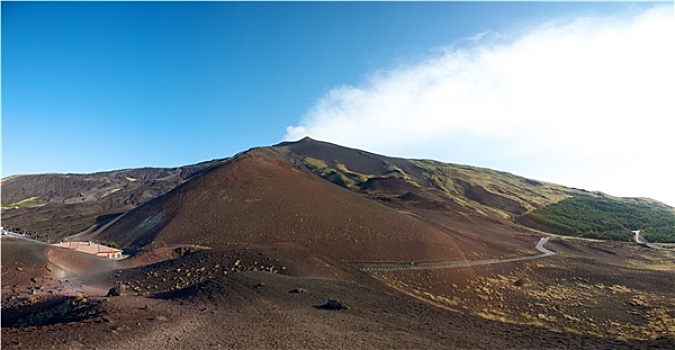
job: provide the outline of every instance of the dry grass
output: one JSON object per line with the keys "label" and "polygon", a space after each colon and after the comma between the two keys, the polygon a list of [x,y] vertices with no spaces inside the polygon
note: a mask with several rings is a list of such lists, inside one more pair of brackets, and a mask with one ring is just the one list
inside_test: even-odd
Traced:
{"label": "dry grass", "polygon": [[[450,272],[427,274],[416,272],[379,273],[380,278],[392,287],[436,305],[501,322],[542,327],[561,333],[578,334],[617,339],[655,339],[673,334],[675,330],[675,306],[672,302],[672,270],[661,270],[663,264],[672,264],[675,260],[665,260],[661,251],[639,251],[641,255],[636,255],[636,245],[618,244],[613,245],[577,240],[570,246],[582,248],[600,244],[609,258],[602,256],[589,262],[589,255],[583,252],[563,251],[564,256],[519,264],[499,270],[487,271],[476,270],[474,276],[469,276],[466,283],[458,287],[457,282],[433,283],[444,279]],[[613,264],[624,264],[629,260],[637,261],[634,268],[616,268]],[[654,260],[663,262],[655,265]]]}

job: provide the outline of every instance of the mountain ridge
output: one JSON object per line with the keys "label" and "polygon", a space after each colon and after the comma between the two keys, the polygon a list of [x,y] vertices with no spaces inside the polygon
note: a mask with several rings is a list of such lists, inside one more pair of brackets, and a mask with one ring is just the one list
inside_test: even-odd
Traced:
{"label": "mountain ridge", "polygon": [[[68,205],[24,190],[17,209],[3,209],[3,225],[8,212],[19,218],[43,218],[48,229],[60,224],[65,232],[40,239],[115,243],[129,258],[114,262],[11,234],[2,236],[3,348],[24,344],[32,349],[72,336],[78,343],[64,343],[63,348],[88,344],[127,344],[132,337],[146,345],[146,335],[161,331],[155,348],[163,348],[179,334],[189,344],[227,334],[266,335],[277,347],[284,338],[291,347],[353,346],[353,334],[376,334],[388,342],[363,338],[371,347],[526,348],[566,346],[592,348],[668,348],[675,326],[672,315],[673,252],[668,245],[645,244],[650,232],[630,233],[636,224],[668,234],[671,216],[660,216],[665,208],[525,178],[495,170],[423,160],[393,158],[313,140],[250,149],[180,177],[173,171],[137,174],[132,182],[124,172],[116,176],[128,186],[102,197],[115,179],[52,183],[65,185],[53,194],[82,201]],[[551,234],[580,235],[617,232],[604,240],[580,239]],[[174,325],[196,324],[203,333],[174,332]],[[109,205],[133,199],[145,199],[109,214]],[[433,343],[409,342],[410,338],[439,340]],[[639,243],[611,242],[633,236]],[[251,348],[260,347],[260,338],[252,338]],[[335,345],[335,336],[347,341]],[[54,316],[54,309],[63,310],[64,314]],[[532,217],[534,224],[518,220]],[[449,328],[458,336],[447,337]]]}
{"label": "mountain ridge", "polygon": [[[255,147],[238,153],[232,157],[175,168],[143,168],[75,175],[70,174],[15,176],[3,180],[3,207],[23,201],[35,205],[31,208],[3,209],[3,218],[13,226],[50,235],[55,240],[96,226],[100,228],[119,215],[161,196],[199,176],[245,156],[255,155],[276,159],[300,170],[317,176],[338,186],[396,209],[409,211],[413,215],[442,218],[430,220],[435,224],[444,225],[442,216],[472,216],[504,219],[513,223],[528,223],[520,217],[572,197],[609,198],[620,202],[675,212],[673,208],[656,200],[645,198],[618,198],[596,191],[592,192],[527,178],[507,172],[467,165],[452,164],[432,160],[395,158],[317,140],[307,137],[295,142],[282,142],[272,146]],[[45,224],[34,224],[31,220],[44,223],[59,216],[54,208],[59,200],[63,210],[82,211],[79,225],[68,230],[67,225],[56,225],[59,230]],[[556,226],[540,220],[533,228],[547,230]]]}

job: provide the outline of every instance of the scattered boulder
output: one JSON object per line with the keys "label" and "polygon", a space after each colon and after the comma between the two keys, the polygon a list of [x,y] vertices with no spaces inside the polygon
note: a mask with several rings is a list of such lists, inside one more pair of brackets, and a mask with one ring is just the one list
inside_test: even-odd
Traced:
{"label": "scattered boulder", "polygon": [[322,304],[322,308],[328,310],[342,310],[349,309],[349,307],[345,305],[340,301],[335,299],[328,299],[327,303],[323,305]]}
{"label": "scattered boulder", "polygon": [[293,289],[288,292],[290,293],[307,293],[307,290],[303,288],[298,287],[298,288]]}
{"label": "scattered boulder", "polygon": [[113,296],[122,296],[126,295],[126,286],[123,284],[119,285],[118,285],[110,289],[107,294],[108,297]]}

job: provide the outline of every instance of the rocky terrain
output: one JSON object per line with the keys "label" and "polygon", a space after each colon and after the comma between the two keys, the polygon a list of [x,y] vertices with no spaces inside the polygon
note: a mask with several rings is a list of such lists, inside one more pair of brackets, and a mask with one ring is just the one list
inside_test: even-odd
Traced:
{"label": "rocky terrain", "polygon": [[[634,277],[643,273],[642,267],[626,268],[627,274],[612,272],[601,266],[588,271],[578,257],[566,257],[573,262],[561,271],[560,262],[548,260],[538,262],[467,270],[434,270],[435,277],[423,276],[431,271],[380,272],[370,275],[308,251],[282,245],[277,247],[228,249],[170,248],[140,255],[109,270],[83,275],[69,273],[57,279],[49,257],[35,265],[32,257],[17,260],[20,270],[3,268],[2,348],[112,349],[253,348],[438,348],[442,349],[561,348],[666,349],[671,347],[672,307],[665,298],[672,289],[667,283],[671,271],[649,272],[644,276],[657,279],[658,284],[635,281]],[[22,282],[12,278],[45,265],[51,270],[32,281]],[[37,254],[45,248],[29,241],[23,250]],[[327,308],[329,299],[338,300],[344,307],[338,311]],[[15,248],[3,238],[3,259]],[[105,289],[115,287],[119,296],[113,296]],[[625,247],[616,246],[607,251],[621,252]],[[603,332],[617,324],[615,333]],[[6,280],[12,280],[13,286],[4,286]]]}

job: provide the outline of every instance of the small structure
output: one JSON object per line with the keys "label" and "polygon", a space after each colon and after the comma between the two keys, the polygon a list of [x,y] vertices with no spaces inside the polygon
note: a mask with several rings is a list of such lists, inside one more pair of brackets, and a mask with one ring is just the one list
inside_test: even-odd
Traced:
{"label": "small structure", "polygon": [[110,259],[122,259],[122,250],[113,248],[103,245],[95,243],[89,242],[63,242],[61,243],[53,244],[53,246],[74,250],[98,256],[99,257]]}

